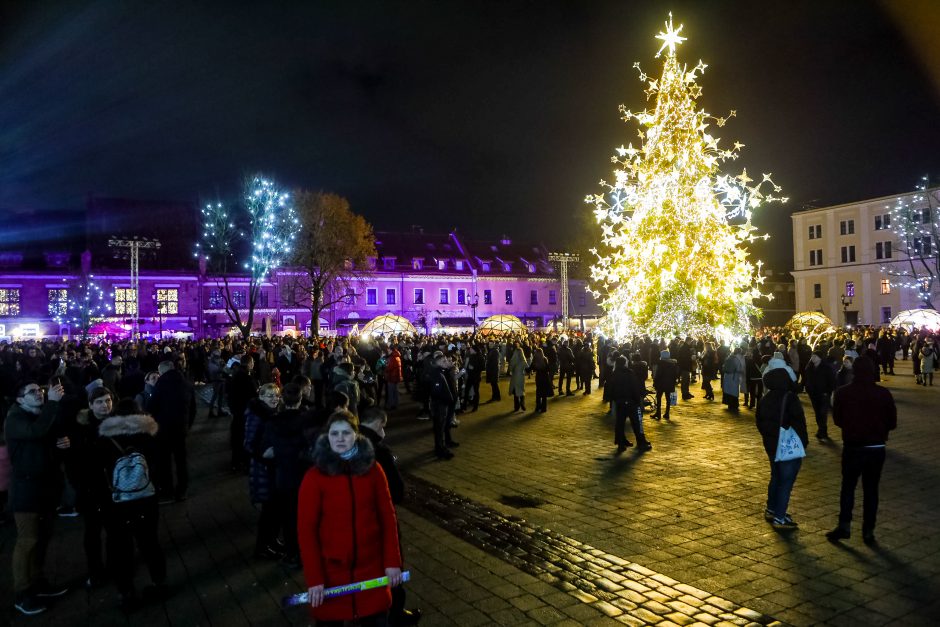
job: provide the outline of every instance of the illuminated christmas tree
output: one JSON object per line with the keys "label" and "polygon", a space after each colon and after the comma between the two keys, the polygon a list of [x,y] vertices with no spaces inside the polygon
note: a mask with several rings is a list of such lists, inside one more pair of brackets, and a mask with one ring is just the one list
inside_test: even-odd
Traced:
{"label": "illuminated christmas tree", "polygon": [[590,251],[599,258],[591,270],[593,292],[607,313],[606,329],[617,338],[643,332],[658,337],[679,333],[710,334],[741,333],[750,327],[750,317],[760,313],[752,302],[761,295],[760,262],[749,262],[746,245],[758,239],[751,221],[751,211],[763,202],[783,199],[761,191],[766,185],[779,192],[767,173],[755,184],[745,171],[734,177],[719,172],[721,162],[736,159],[743,144],[735,142],[731,148],[719,148],[719,139],[707,130],[712,122],[720,128],[736,113],[717,119],[695,105],[702,92],[697,80],[707,66],[701,61],[691,70],[677,61],[676,46],[686,39],[679,35],[683,27],[673,28],[671,13],[665,31],[656,36],[663,43],[656,57],[665,56],[661,78],[654,79],[639,71],[649,100],[656,100],[653,111],[632,112],[621,105],[622,118],[639,123],[639,147],[621,146],[612,158],[615,168],[613,182],[600,181],[605,192],[587,197],[602,228],[601,246]]}
{"label": "illuminated christmas tree", "polygon": [[105,320],[111,313],[111,302],[103,291],[96,283],[93,275],[83,275],[72,284],[54,290],[49,303],[49,312],[55,321],[61,325],[67,324],[77,331],[83,341],[88,338],[90,329],[96,324]]}

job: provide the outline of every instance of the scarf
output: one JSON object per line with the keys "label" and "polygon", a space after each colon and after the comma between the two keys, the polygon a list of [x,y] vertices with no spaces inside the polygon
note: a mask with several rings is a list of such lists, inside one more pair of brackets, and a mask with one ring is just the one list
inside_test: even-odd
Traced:
{"label": "scarf", "polygon": [[345,452],[339,454],[340,458],[347,461],[355,457],[358,453],[358,443],[352,447],[352,448]]}

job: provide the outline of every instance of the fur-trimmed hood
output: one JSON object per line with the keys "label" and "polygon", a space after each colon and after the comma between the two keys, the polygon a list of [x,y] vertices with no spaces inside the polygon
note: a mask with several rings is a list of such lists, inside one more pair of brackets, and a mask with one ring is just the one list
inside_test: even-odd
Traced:
{"label": "fur-trimmed hood", "polygon": [[350,460],[344,460],[330,448],[328,435],[324,433],[318,437],[313,450],[312,460],[315,466],[325,475],[332,476],[343,474],[362,475],[366,474],[375,463],[375,449],[369,439],[361,434],[357,438],[358,454]]}
{"label": "fur-trimmed hood", "polygon": [[136,415],[112,416],[103,421],[99,427],[98,431],[100,436],[104,437],[131,436],[140,434],[152,436],[156,435],[159,427],[156,421],[150,415],[142,414]]}

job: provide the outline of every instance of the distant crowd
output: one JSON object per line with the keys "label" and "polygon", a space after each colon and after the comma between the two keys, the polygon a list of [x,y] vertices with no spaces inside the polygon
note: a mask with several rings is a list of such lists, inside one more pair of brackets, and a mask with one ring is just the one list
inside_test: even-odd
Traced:
{"label": "distant crowd", "polygon": [[[158,508],[186,500],[189,492],[187,438],[197,413],[196,387],[203,389],[210,419],[230,418],[231,470],[248,474],[248,497],[260,509],[255,546],[255,558],[279,560],[288,568],[304,568],[312,611],[321,624],[348,619],[350,615],[395,625],[416,624],[421,611],[406,609],[395,508],[406,492],[394,458],[384,440],[389,412],[402,412],[401,393],[410,398],[417,419],[429,420],[433,455],[443,462],[453,458],[460,444],[453,437],[462,414],[478,411],[483,386],[485,403],[501,403],[503,390],[513,397],[513,412],[527,412],[526,385],[535,392],[532,413],[547,414],[551,400],[599,390],[614,419],[614,444],[618,455],[634,445],[626,435],[628,421],[639,451],[654,447],[644,432],[644,413],[655,420],[671,420],[672,411],[693,398],[693,385],[699,384],[706,401],[715,400],[715,380],[729,412],[752,409],[771,464],[766,517],[779,530],[797,527],[786,510],[799,463],[777,459],[780,428],[793,429],[805,446],[809,444],[799,394],[806,393],[815,413],[817,439],[827,440],[830,411],[843,431],[859,415],[887,405],[883,393],[871,391],[881,376],[894,376],[895,360],[912,358],[915,382],[931,387],[937,360],[937,337],[927,331],[862,327],[831,336],[814,346],[783,328],[766,328],[733,344],[709,337],[633,338],[624,342],[589,334],[558,333],[316,338],[205,338],[204,340],[27,342],[0,345],[0,417],[6,417],[0,443],[0,497],[4,512],[12,511],[18,533],[12,563],[16,609],[26,615],[44,612],[53,598],[67,593],[44,577],[45,554],[58,516],[83,516],[88,588],[114,583],[125,609],[166,597],[166,562],[158,540]],[[323,590],[360,579],[387,576],[390,587],[357,596],[363,604],[350,608],[348,600],[329,598]],[[861,475],[880,463],[871,448],[882,450],[892,425],[869,429],[857,442],[860,452],[852,459]],[[134,544],[146,563],[151,582],[140,594],[134,589]],[[852,503],[845,483],[840,521],[831,541],[847,537]],[[877,499],[866,492],[865,540],[872,539]],[[339,567],[333,561],[348,559],[364,546],[366,553]],[[335,547],[348,547],[347,559],[330,553]]]}

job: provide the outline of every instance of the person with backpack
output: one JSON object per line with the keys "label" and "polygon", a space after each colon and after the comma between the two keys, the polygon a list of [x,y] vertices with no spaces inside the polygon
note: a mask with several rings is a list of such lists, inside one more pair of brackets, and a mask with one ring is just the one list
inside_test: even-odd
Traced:
{"label": "person with backpack", "polygon": [[134,585],[134,547],[135,543],[148,568],[152,583],[142,591],[145,600],[162,600],[166,594],[166,561],[158,539],[158,503],[151,472],[158,455],[157,433],[158,425],[154,418],[143,413],[133,399],[124,399],[118,403],[114,415],[103,420],[98,428],[97,447],[100,471],[109,479],[110,499],[105,512],[105,523],[107,534],[107,559],[109,571],[118,589],[122,610],[132,610],[139,604]]}

